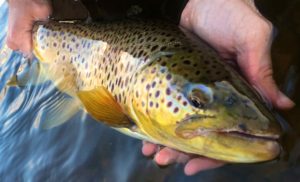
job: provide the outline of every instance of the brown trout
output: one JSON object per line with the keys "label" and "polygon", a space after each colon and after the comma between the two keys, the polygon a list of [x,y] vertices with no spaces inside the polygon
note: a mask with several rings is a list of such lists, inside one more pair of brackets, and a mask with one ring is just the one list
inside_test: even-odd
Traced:
{"label": "brown trout", "polygon": [[195,36],[173,24],[157,21],[125,21],[121,22],[94,24],[71,24],[50,22],[49,24],[36,26],[34,32],[34,52],[40,61],[40,75],[53,81],[58,89],[72,96],[68,101],[63,101],[55,107],[65,106],[63,110],[57,109],[59,118],[48,118],[43,125],[50,128],[64,122],[81,108],[85,110],[98,121],[106,124],[126,134],[189,153],[196,154],[224,161],[247,163],[271,160],[277,157],[280,152],[280,146],[277,140],[281,133],[281,128],[271,113],[262,102],[257,94],[237,72],[225,63],[212,48]]}

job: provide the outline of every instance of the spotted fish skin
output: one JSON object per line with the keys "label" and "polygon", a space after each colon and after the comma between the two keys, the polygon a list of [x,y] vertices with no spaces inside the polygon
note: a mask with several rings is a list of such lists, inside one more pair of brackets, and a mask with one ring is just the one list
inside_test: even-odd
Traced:
{"label": "spotted fish skin", "polygon": [[53,22],[35,27],[34,38],[34,52],[43,64],[46,72],[53,81],[57,81],[57,87],[74,97],[78,97],[78,92],[89,91],[101,86],[105,88],[120,106],[125,115],[129,117],[135,123],[135,127],[121,127],[117,129],[132,135],[138,134],[141,138],[186,152],[197,154],[225,161],[236,162],[254,162],[270,160],[278,156],[280,149],[279,145],[275,140],[281,133],[279,125],[268,110],[261,102],[257,95],[236,71],[224,63],[213,49],[192,34],[170,23],[158,21],[124,21],[120,22],[95,24],[61,24]]}

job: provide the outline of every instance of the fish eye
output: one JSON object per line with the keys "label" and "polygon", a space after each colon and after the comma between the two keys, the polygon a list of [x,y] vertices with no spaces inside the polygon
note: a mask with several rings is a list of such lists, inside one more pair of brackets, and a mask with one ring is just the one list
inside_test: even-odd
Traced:
{"label": "fish eye", "polygon": [[191,102],[194,107],[199,108],[204,108],[205,104],[197,98],[191,98]]}
{"label": "fish eye", "polygon": [[197,108],[204,108],[207,104],[209,102],[209,98],[207,98],[207,97],[201,90],[197,89],[193,89],[190,94],[189,97],[189,99],[192,105]]}

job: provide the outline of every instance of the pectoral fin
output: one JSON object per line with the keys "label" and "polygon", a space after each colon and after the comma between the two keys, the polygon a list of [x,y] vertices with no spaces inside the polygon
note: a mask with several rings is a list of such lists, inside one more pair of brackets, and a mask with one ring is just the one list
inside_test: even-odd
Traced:
{"label": "pectoral fin", "polygon": [[88,91],[82,91],[78,92],[78,96],[89,114],[99,121],[103,122],[108,125],[114,127],[128,127],[133,125],[133,124],[128,117],[124,114],[122,109],[120,105],[116,102],[114,98],[106,88],[102,87],[98,87],[98,88]]}
{"label": "pectoral fin", "polygon": [[28,60],[25,61],[25,62],[21,64],[16,74],[12,76],[8,82],[7,81],[7,85],[12,86],[17,86],[21,87],[31,85],[39,84],[49,80],[47,76],[43,70],[41,66],[37,60],[32,61]]}
{"label": "pectoral fin", "polygon": [[41,118],[41,123],[34,123],[35,127],[39,127],[45,129],[49,129],[60,125],[66,122],[80,110],[81,106],[81,104],[79,100],[69,97],[65,98],[56,98],[52,105],[48,103],[49,107],[46,107],[44,112],[43,113],[44,116],[42,120]]}

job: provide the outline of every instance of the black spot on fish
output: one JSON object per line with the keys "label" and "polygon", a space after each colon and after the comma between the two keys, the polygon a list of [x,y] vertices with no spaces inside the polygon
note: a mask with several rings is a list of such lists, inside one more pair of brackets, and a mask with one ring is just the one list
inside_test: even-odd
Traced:
{"label": "black spot on fish", "polygon": [[158,98],[160,94],[160,93],[159,89],[157,92],[156,90],[155,97]]}
{"label": "black spot on fish", "polygon": [[171,74],[167,74],[166,78],[167,80],[171,80],[172,76]]}
{"label": "black spot on fish", "polygon": [[156,71],[156,67],[154,67],[151,71],[151,72],[153,75]]}
{"label": "black spot on fish", "polygon": [[165,46],[164,46],[160,48],[160,51],[165,51],[167,47]]}
{"label": "black spot on fish", "polygon": [[187,65],[190,65],[191,63],[191,61],[189,60],[184,60],[183,63]]}
{"label": "black spot on fish", "polygon": [[153,89],[156,85],[156,82],[154,80],[152,83],[152,87]]}
{"label": "black spot on fish", "polygon": [[173,103],[170,101],[167,103],[167,107],[171,107]]}
{"label": "black spot on fish", "polygon": [[180,101],[182,97],[180,94],[177,98],[178,101]]}
{"label": "black spot on fish", "polygon": [[150,85],[148,83],[146,86],[146,90],[150,90]]}
{"label": "black spot on fish", "polygon": [[114,83],[112,83],[111,88],[112,93],[114,90]]}
{"label": "black spot on fish", "polygon": [[177,107],[174,108],[174,113],[177,113],[179,110],[179,108]]}
{"label": "black spot on fish", "polygon": [[156,45],[151,48],[151,52],[155,51],[158,47],[158,45]]}
{"label": "black spot on fish", "polygon": [[171,94],[171,92],[170,88],[167,88],[166,90],[166,94],[169,95]]}
{"label": "black spot on fish", "polygon": [[149,103],[150,108],[151,107],[153,107],[153,102],[151,100]]}

